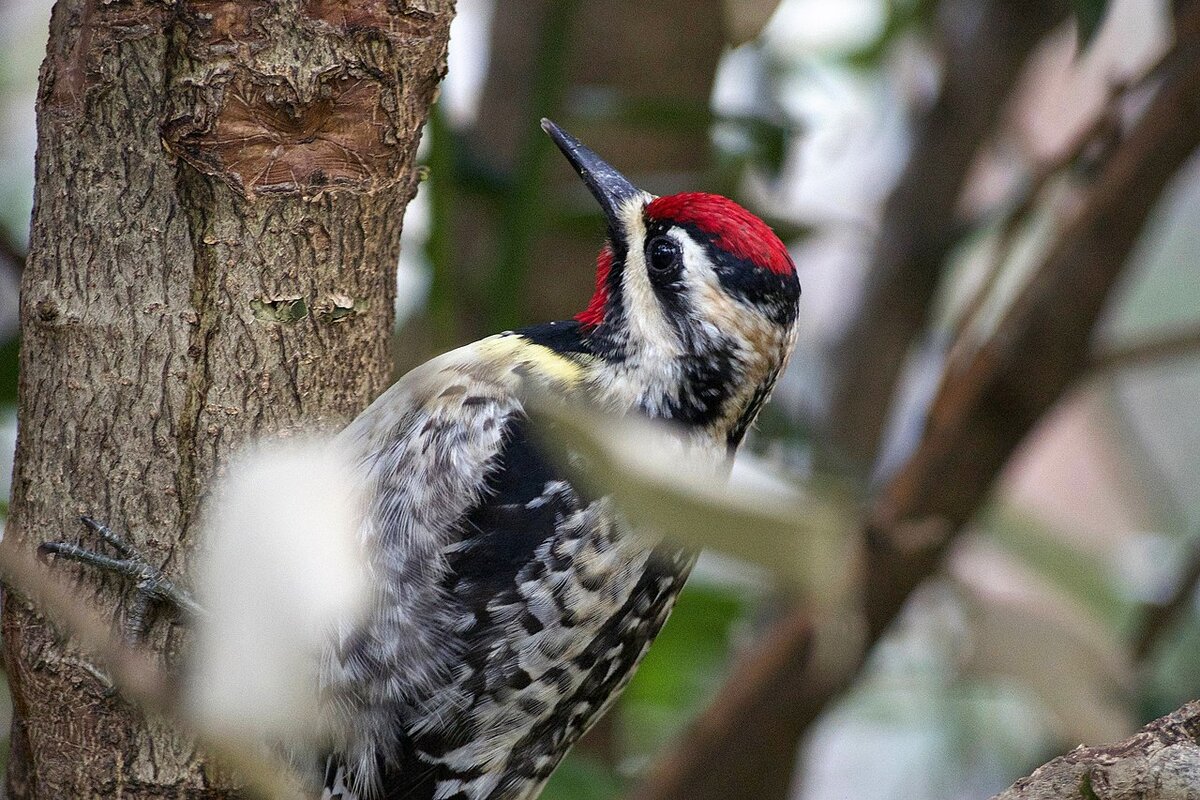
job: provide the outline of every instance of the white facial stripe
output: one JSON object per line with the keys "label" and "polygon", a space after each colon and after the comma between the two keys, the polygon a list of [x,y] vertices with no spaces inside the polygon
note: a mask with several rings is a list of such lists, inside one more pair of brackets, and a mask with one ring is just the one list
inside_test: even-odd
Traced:
{"label": "white facial stripe", "polygon": [[701,298],[714,296],[720,290],[719,282],[715,267],[710,260],[706,248],[680,228],[671,228],[669,234],[681,245],[684,265],[683,284],[681,291],[684,295],[687,308],[704,309],[705,305],[700,304]]}
{"label": "white facial stripe", "polygon": [[643,243],[646,236],[642,202],[629,202],[622,207],[621,214],[627,237],[626,241],[628,249],[622,278],[623,284],[622,296],[626,320],[630,330],[630,343],[637,347],[641,356],[648,359],[674,358],[682,353],[681,343],[656,296],[647,272]]}

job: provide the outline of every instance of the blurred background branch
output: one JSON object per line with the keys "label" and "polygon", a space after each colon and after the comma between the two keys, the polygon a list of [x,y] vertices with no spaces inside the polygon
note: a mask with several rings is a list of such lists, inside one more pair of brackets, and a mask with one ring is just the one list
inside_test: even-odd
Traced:
{"label": "blurred background branch", "polygon": [[984,0],[953,0],[939,5],[939,34],[944,76],[937,98],[917,124],[908,163],[886,203],[874,251],[854,317],[836,350],[836,374],[830,393],[827,424],[835,448],[864,480],[871,469],[890,405],[909,350],[928,320],[928,312],[946,259],[959,229],[958,199],[981,147],[986,143],[1031,52],[1066,15],[1066,3],[1042,0]]}
{"label": "blurred background branch", "polygon": [[[1152,101],[1080,195],[1077,210],[990,339],[960,372],[948,373],[929,411],[919,445],[871,505],[862,533],[867,545],[864,609],[868,648],[884,636],[914,590],[937,571],[952,541],[976,512],[1012,451],[1083,371],[1094,327],[1152,208],[1175,173],[1200,144],[1200,39],[1182,38]],[[830,681],[809,661],[798,671],[794,665],[811,645],[812,628],[790,618],[737,671],[737,676],[667,757],[659,761],[635,796],[639,800],[729,797],[732,787],[756,797],[785,797],[789,784],[759,754],[794,750],[802,733],[855,678],[863,661]],[[860,310],[859,324],[873,339],[856,343],[853,351],[872,364],[864,373],[898,374],[903,355],[887,345],[881,358],[879,340],[910,342],[925,318],[906,305],[910,297],[923,309],[928,305],[949,243],[943,241],[930,260],[902,261],[916,274],[904,273],[916,286],[890,287],[896,295],[866,293],[882,307],[899,306],[900,329],[889,327],[890,311],[873,316],[874,305]],[[885,387],[857,385],[852,393],[860,403],[878,403],[890,394],[890,380]],[[1181,37],[1200,4],[1180,4]],[[1022,57],[1012,67],[1014,72],[1037,39],[1032,30],[1019,39]],[[849,411],[849,418],[885,417],[877,405],[870,411]],[[957,197],[957,186],[941,186],[939,203]],[[875,442],[861,439],[856,452],[869,456]],[[900,272],[874,267],[870,274],[900,277]],[[804,689],[779,694],[784,683]],[[932,217],[944,224],[951,217],[948,213]],[[713,775],[713,763],[729,781]],[[963,174],[971,160],[967,156],[959,168]],[[1003,94],[987,101],[997,107]]]}

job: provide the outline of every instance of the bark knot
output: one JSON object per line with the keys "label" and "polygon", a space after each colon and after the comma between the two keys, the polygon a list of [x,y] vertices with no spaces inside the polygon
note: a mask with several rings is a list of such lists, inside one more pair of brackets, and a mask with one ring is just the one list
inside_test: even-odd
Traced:
{"label": "bark knot", "polygon": [[389,39],[398,40],[429,37],[435,30],[433,13],[413,7],[402,0],[304,0],[304,13],[311,18],[346,32],[379,33]]}
{"label": "bark knot", "polygon": [[322,78],[314,98],[302,99],[286,79],[254,74],[237,74],[220,93],[217,110],[209,122],[196,117],[183,117],[168,124],[164,133],[170,149],[201,172],[222,178],[249,199],[261,194],[297,194],[310,197],[332,190],[371,192],[396,184],[402,172],[402,150],[396,144],[393,122],[384,105],[385,88],[376,78],[343,71]]}

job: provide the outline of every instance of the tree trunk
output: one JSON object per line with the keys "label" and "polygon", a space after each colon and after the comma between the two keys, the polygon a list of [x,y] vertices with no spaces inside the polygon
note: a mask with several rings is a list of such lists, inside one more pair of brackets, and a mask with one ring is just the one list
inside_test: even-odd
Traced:
{"label": "tree trunk", "polygon": [[[171,574],[185,575],[201,496],[234,448],[253,436],[298,434],[337,427],[358,413],[390,379],[388,348],[402,213],[416,189],[414,158],[420,131],[444,67],[453,0],[180,0],[59,0],[54,9],[38,98],[39,142],[31,244],[21,297],[20,418],[8,537],[23,547],[82,532],[76,516],[87,512],[120,528]],[[6,594],[2,629],[15,711],[8,786],[13,797],[224,797],[235,794],[182,737],[109,696],[101,679],[20,596]],[[81,569],[80,601],[119,609],[128,586]],[[166,624],[154,628],[150,642],[171,657],[179,651],[180,631]]]}

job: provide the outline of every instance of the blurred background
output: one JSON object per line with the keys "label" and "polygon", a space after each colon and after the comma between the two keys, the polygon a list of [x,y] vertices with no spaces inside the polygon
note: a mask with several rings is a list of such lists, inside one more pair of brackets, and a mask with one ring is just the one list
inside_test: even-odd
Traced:
{"label": "blurred background", "polygon": [[[398,372],[448,348],[508,327],[570,316],[587,304],[603,227],[597,208],[537,126],[550,115],[656,195],[695,188],[731,195],[772,223],[793,252],[803,287],[800,341],[790,369],[740,459],[793,484],[845,486],[855,508],[867,509],[918,448],[935,396],[959,363],[994,337],[1087,196],[1086,186],[1114,156],[1120,134],[1135,123],[1178,37],[1170,0],[1056,3],[1042,0],[613,0],[458,0],[446,81],[421,147],[429,175],[405,219],[394,346]],[[973,503],[942,562],[911,594],[850,685],[799,730],[780,729],[792,798],[985,798],[1075,744],[1113,741],[1200,694],[1200,431],[1195,412],[1200,387],[1200,161],[1192,156],[1174,174],[1126,256],[1098,323],[1089,325],[1092,355],[1016,449],[982,503]],[[750,654],[764,631],[791,612],[786,590],[762,572],[727,558],[705,556],[661,637],[613,713],[573,752],[543,795],[550,800],[602,800],[629,795]],[[47,0],[0,0],[0,521],[7,507],[15,432],[17,289],[30,215],[35,138],[34,99],[51,3]],[[1033,382],[1056,344],[1023,354]]]}

